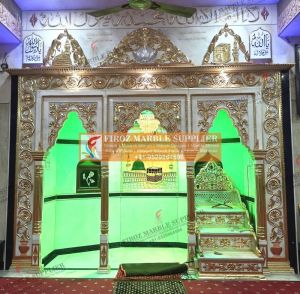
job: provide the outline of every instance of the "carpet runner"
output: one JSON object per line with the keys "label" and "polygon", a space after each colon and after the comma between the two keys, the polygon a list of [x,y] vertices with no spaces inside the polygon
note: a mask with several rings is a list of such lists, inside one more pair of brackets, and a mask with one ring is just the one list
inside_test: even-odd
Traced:
{"label": "carpet runner", "polygon": [[115,294],[149,294],[153,293],[162,294],[186,294],[186,290],[181,281],[151,281],[153,280],[148,281],[144,280],[145,281],[130,281],[127,280],[123,281],[117,281],[115,284]]}
{"label": "carpet runner", "polygon": [[[11,294],[19,293],[26,294],[76,294],[94,293],[107,294],[113,294],[119,281],[111,279],[89,279],[43,278],[0,278],[0,293]],[[187,294],[300,294],[300,282],[284,281],[252,281],[230,280],[186,280],[182,282]],[[150,292],[149,292],[146,294],[155,294]],[[127,294],[126,292],[121,294]]]}

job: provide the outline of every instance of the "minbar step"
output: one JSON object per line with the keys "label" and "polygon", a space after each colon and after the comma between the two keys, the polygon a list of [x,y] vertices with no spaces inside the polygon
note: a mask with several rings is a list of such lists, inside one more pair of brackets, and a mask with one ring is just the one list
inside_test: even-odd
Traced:
{"label": "minbar step", "polygon": [[200,245],[203,250],[214,250],[217,248],[232,250],[253,250],[256,246],[255,238],[253,233],[248,231],[244,232],[227,232],[227,233],[222,230],[222,234],[220,229],[209,232],[203,228],[200,233]]}
{"label": "minbar step", "polygon": [[198,226],[203,227],[203,226],[208,227],[245,227],[249,226],[247,216],[244,210],[232,212],[234,211],[232,211],[212,210],[210,211],[197,211],[196,214],[196,219]]}
{"label": "minbar step", "polygon": [[219,274],[256,275],[263,275],[263,267],[264,261],[262,257],[258,257],[256,254],[251,251],[204,251],[203,256],[198,258],[199,272],[207,274]]}

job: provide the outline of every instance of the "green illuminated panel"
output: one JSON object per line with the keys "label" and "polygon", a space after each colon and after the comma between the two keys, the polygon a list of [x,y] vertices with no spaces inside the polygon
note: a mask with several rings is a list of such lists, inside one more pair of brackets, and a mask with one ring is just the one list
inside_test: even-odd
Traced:
{"label": "green illuminated panel", "polygon": [[[255,223],[256,215],[256,206],[255,202],[256,196],[255,171],[255,161],[253,158],[251,153],[247,147],[240,142],[234,142],[232,143],[223,143],[221,148],[222,152],[222,162],[224,171],[229,175],[235,186],[239,191],[241,195],[248,196],[254,200],[246,202],[246,203],[252,222]],[[210,133],[221,133],[222,139],[240,139],[239,133],[228,113],[226,110],[219,110],[209,130]]]}
{"label": "green illuminated panel", "polygon": [[[76,167],[79,160],[79,144],[63,144],[55,143],[45,155],[44,165],[43,186],[43,197],[46,198],[51,196],[71,194],[75,194],[76,190]],[[41,248],[43,257],[45,256],[55,249],[56,249],[58,229],[67,224],[69,220],[72,222],[69,213],[64,214],[64,219],[61,219],[60,207],[61,203],[55,201],[45,202],[43,207],[42,230],[42,244]],[[70,112],[62,127],[58,133],[57,139],[64,140],[79,140],[79,133],[86,133],[81,120],[79,118],[77,112]],[[67,240],[72,232],[68,232],[62,240]],[[74,218],[78,216],[78,214],[72,214]],[[73,210],[70,206],[69,210]]]}
{"label": "green illuminated panel", "polygon": [[[43,198],[57,196],[57,200],[48,201],[44,203],[42,229],[42,257],[57,249],[99,244],[100,230],[100,198],[89,198],[87,193],[85,199],[59,199],[61,195],[76,194],[76,168],[79,161],[79,145],[73,142],[79,139],[79,133],[86,133],[82,123],[77,113],[73,112],[69,114],[58,134],[57,141],[45,156],[43,181],[44,185]],[[159,230],[153,237],[152,241],[163,242],[186,242],[187,235],[186,230],[186,224],[187,198],[174,196],[163,197],[158,194],[151,196],[118,196],[110,197],[109,204],[109,242],[135,241],[129,239],[140,233],[147,234],[148,230]],[[110,173],[109,182],[109,193],[120,193],[122,184],[122,162],[109,162]],[[179,183],[175,192],[182,193],[186,192],[185,162],[178,162],[176,169],[178,173]],[[137,241],[151,241],[148,237],[134,240]],[[156,227],[168,224],[170,228],[160,227]],[[181,219],[180,223],[176,223],[176,219]]]}

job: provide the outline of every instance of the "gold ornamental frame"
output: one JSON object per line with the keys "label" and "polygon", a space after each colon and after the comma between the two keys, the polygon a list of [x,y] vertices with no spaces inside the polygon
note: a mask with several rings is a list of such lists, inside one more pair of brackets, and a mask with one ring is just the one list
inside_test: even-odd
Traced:
{"label": "gold ornamental frame", "polygon": [[[35,107],[38,91],[49,90],[116,89],[132,90],[187,89],[199,89],[203,88],[214,89],[226,89],[250,87],[259,88],[265,110],[262,118],[263,122],[263,132],[267,142],[261,142],[260,148],[266,150],[265,169],[265,194],[267,223],[265,225],[269,232],[266,240],[270,246],[274,240],[280,240],[284,249],[281,256],[268,255],[270,271],[274,268],[289,271],[287,232],[287,226],[285,186],[284,156],[282,126],[281,83],[281,71],[289,70],[292,65],[288,64],[270,64],[266,65],[242,64],[233,64],[225,66],[206,65],[202,66],[135,66],[95,68],[48,68],[14,69],[7,70],[13,76],[18,76],[18,109],[16,155],[16,170],[14,240],[13,267],[18,267],[26,268],[31,270],[35,268],[31,261],[36,252],[32,252],[32,229],[35,225],[37,211],[33,206],[33,196],[35,188],[34,165],[35,160],[33,156],[34,152],[47,150],[34,150],[34,137],[36,129],[35,120]],[[145,83],[145,73],[147,73],[147,83]],[[188,227],[193,227],[195,223],[191,223]]]}

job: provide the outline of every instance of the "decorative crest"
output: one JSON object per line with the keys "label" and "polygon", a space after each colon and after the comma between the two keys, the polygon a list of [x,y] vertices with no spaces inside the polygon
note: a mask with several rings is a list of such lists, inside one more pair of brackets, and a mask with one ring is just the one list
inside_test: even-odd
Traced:
{"label": "decorative crest", "polygon": [[51,46],[48,51],[44,63],[45,66],[64,67],[78,66],[81,67],[89,67],[89,64],[86,58],[82,49],[77,40],[70,35],[67,30],[64,30],[64,33],[59,34],[57,38],[53,40]]}
{"label": "decorative crest", "polygon": [[214,161],[209,161],[204,168],[202,168],[198,174],[195,179],[195,190],[200,191],[230,191],[234,189],[233,185],[231,181],[227,175],[225,173],[222,168],[217,165]]}
{"label": "decorative crest", "polygon": [[108,54],[100,66],[123,65],[134,64],[167,64],[171,65],[182,64],[189,64],[191,63],[184,53],[177,48],[164,34],[157,30],[148,28],[140,28],[125,36],[124,38],[112,52]]}
{"label": "decorative crest", "polygon": [[223,28],[215,35],[211,41],[207,51],[203,59],[202,64],[206,64],[209,63],[211,53],[214,52],[214,63],[226,63],[231,60],[230,55],[230,50],[231,44],[223,43],[216,45],[218,40],[221,35],[227,36],[230,35],[234,38],[232,53],[233,61],[238,62],[239,49],[244,55],[245,60],[248,62],[250,58],[249,52],[247,51],[245,46],[242,41],[241,37],[228,27],[228,24],[225,24],[224,28]]}

